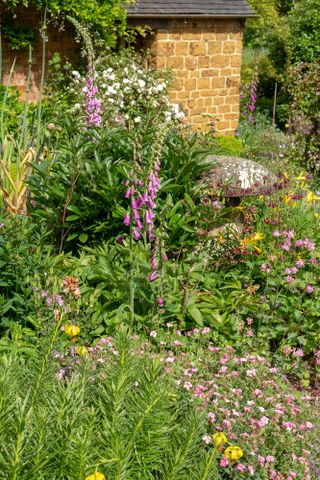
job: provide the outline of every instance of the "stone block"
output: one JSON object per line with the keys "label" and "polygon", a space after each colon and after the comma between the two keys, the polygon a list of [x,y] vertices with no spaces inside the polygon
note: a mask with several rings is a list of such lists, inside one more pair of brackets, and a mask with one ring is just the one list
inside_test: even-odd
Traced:
{"label": "stone block", "polygon": [[197,80],[195,79],[186,79],[185,82],[185,90],[188,91],[192,91],[196,90],[197,86]]}
{"label": "stone block", "polygon": [[210,79],[208,78],[200,78],[198,79],[197,80],[197,86],[198,90],[210,89]]}
{"label": "stone block", "polygon": [[225,68],[230,66],[231,62],[231,57],[228,55],[212,55],[210,58],[210,66],[216,68]]}
{"label": "stone block", "polygon": [[228,77],[232,75],[233,71],[233,69],[229,67],[228,68],[224,68],[220,70],[220,75],[226,77]]}
{"label": "stone block", "polygon": [[184,57],[180,56],[173,56],[175,57],[171,57],[167,58],[166,66],[170,68],[178,69],[182,69],[184,66]]}
{"label": "stone block", "polygon": [[213,105],[217,105],[221,106],[225,104],[225,97],[221,96],[215,96],[213,99]]}
{"label": "stone block", "polygon": [[216,129],[219,131],[230,130],[232,128],[231,123],[229,120],[221,120],[223,121],[218,121],[216,124]]}
{"label": "stone block", "polygon": [[[224,113],[229,113],[231,110],[231,106],[226,104],[223,104],[218,106],[218,110],[219,114]],[[225,119],[225,116],[224,117]]]}
{"label": "stone block", "polygon": [[238,104],[239,102],[239,96],[237,95],[226,95],[225,103],[229,105]]}
{"label": "stone block", "polygon": [[205,106],[205,99],[203,98],[198,98],[196,101],[196,105],[197,107],[201,107],[203,109]]}
{"label": "stone block", "polygon": [[187,55],[189,51],[189,42],[185,41],[177,41],[175,44],[175,54],[178,55]]}
{"label": "stone block", "polygon": [[198,68],[198,59],[197,57],[189,56],[187,57],[185,57],[185,68],[189,70],[193,70],[197,68]]}
{"label": "stone block", "polygon": [[228,58],[230,58],[230,65],[233,67],[239,67],[240,70],[242,59],[240,55],[235,55]]}
{"label": "stone block", "polygon": [[204,57],[199,57],[198,64],[199,68],[208,68],[209,66],[209,57],[207,56],[202,56]]}
{"label": "stone block", "polygon": [[222,42],[218,41],[214,40],[216,41],[208,41],[208,54],[210,55],[217,54],[221,54],[222,52]]}
{"label": "stone block", "polygon": [[223,77],[215,77],[211,79],[211,88],[214,89],[220,89],[225,87],[225,78]]}
{"label": "stone block", "polygon": [[197,41],[201,41],[202,35],[201,31],[197,32],[191,31],[183,31],[181,35],[181,39],[184,40]]}
{"label": "stone block", "polygon": [[226,54],[232,54],[236,53],[236,42],[232,41],[227,41],[223,42],[223,53]]}
{"label": "stone block", "polygon": [[160,56],[169,56],[174,55],[174,42],[170,40],[168,41],[161,41],[157,42],[156,49],[156,54]]}
{"label": "stone block", "polygon": [[197,103],[196,104],[197,100],[196,99],[190,98],[186,100],[186,106],[191,109],[195,107],[196,107]]}
{"label": "stone block", "polygon": [[229,88],[228,91],[228,95],[238,95],[239,93],[239,88],[237,87],[231,87],[233,88]]}
{"label": "stone block", "polygon": [[212,115],[217,115],[218,113],[218,108],[217,106],[213,106],[211,107],[207,107],[207,112]]}
{"label": "stone block", "polygon": [[207,47],[206,42],[202,41],[191,41],[189,45],[189,53],[192,55],[198,56],[205,55],[206,53]]}
{"label": "stone block", "polygon": [[194,71],[190,71],[189,74],[189,78],[199,78],[201,75],[201,71],[199,70],[192,70]]}

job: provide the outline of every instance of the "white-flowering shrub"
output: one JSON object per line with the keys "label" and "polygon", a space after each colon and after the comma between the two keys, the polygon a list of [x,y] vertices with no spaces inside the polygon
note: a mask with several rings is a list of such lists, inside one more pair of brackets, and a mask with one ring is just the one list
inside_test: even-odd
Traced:
{"label": "white-flowering shrub", "polygon": [[[171,104],[168,95],[168,76],[163,72],[145,68],[143,64],[143,58],[129,50],[124,50],[118,53],[97,57],[94,66],[95,85],[98,90],[96,95],[101,101],[103,124],[136,125],[144,122],[147,117],[155,117],[157,122],[164,123],[178,122],[185,117],[178,104]],[[75,95],[77,102],[74,106],[74,111],[85,111],[87,89],[86,76],[74,70],[72,76],[71,92]]]}

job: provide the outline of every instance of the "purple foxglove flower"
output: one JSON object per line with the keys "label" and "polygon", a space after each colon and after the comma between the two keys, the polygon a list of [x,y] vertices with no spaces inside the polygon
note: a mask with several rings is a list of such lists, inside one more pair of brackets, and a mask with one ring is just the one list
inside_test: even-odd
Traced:
{"label": "purple foxglove flower", "polygon": [[126,199],[130,198],[131,194],[131,190],[130,189],[126,191],[125,196]]}
{"label": "purple foxglove flower", "polygon": [[151,262],[151,269],[154,270],[157,268],[157,263],[154,257],[153,259],[152,257]]}
{"label": "purple foxglove flower", "polygon": [[136,223],[137,227],[139,230],[143,230],[143,225],[141,221],[139,220],[137,220]]}
{"label": "purple foxglove flower", "polygon": [[124,218],[123,223],[125,226],[129,226],[131,222],[130,214],[128,213],[127,213]]}
{"label": "purple foxglove flower", "polygon": [[139,232],[135,227],[133,230],[133,235],[135,240],[137,241],[139,240],[141,236]]}
{"label": "purple foxglove flower", "polygon": [[128,187],[130,183],[129,180],[126,180],[124,183],[125,186]]}
{"label": "purple foxglove flower", "polygon": [[150,282],[155,281],[158,277],[158,272],[154,272],[150,274],[148,278],[148,279]]}
{"label": "purple foxglove flower", "polygon": [[155,237],[154,238],[153,229],[151,225],[148,230],[148,236],[150,241],[153,241]]}
{"label": "purple foxglove flower", "polygon": [[116,238],[116,242],[122,245],[124,241],[124,237],[123,236],[119,236]]}

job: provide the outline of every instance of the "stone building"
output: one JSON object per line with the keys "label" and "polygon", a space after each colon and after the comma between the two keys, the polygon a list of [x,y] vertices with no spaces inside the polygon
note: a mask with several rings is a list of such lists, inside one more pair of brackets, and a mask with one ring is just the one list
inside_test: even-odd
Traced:
{"label": "stone building", "polygon": [[[171,68],[175,75],[175,81],[171,90],[171,98],[173,102],[178,103],[187,115],[187,120],[195,129],[205,130],[214,125],[219,134],[233,135],[238,125],[240,72],[242,55],[242,35],[246,18],[254,15],[245,0],[136,0],[135,4],[127,5],[128,19],[128,26],[149,25],[153,32],[145,39],[143,47],[150,49],[155,68]],[[78,63],[80,52],[79,44],[74,41],[75,33],[72,25],[66,24],[65,31],[60,31],[50,22],[46,35],[48,39],[46,46],[46,66],[55,51],[73,63]],[[2,80],[5,85],[8,81],[10,68],[15,57],[15,69],[10,84],[16,86],[23,96],[27,77],[28,64],[26,51],[12,51],[2,40]],[[31,75],[31,87],[29,98],[32,102],[38,98],[42,64],[41,41],[33,49]],[[35,10],[22,8],[16,10],[15,21],[29,27],[41,25],[41,13]],[[5,8],[0,8],[0,14],[6,22]]]}
{"label": "stone building", "polygon": [[240,72],[242,57],[242,37],[245,19],[254,15],[245,0],[138,0],[135,4],[127,7],[129,25],[149,25],[154,33],[146,39],[145,46],[151,49],[154,65],[158,68],[170,68],[174,71],[176,80],[171,91],[171,98],[175,103],[179,103],[187,115],[187,119],[194,129],[206,130],[213,125],[219,134],[233,135],[238,126],[239,114],[239,98]]}

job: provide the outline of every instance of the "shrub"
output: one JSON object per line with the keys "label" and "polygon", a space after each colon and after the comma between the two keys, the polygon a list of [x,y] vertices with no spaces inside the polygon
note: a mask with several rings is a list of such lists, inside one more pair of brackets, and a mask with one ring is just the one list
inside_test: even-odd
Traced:
{"label": "shrub", "polygon": [[238,156],[241,157],[244,155],[244,151],[242,143],[240,139],[235,137],[217,137],[212,140],[212,147],[215,151],[215,154],[220,155]]}
{"label": "shrub", "polygon": [[56,274],[62,261],[62,257],[51,257],[51,247],[49,241],[50,233],[32,222],[26,217],[18,215],[14,217],[5,216],[1,218],[0,229],[0,261],[2,274],[0,284],[0,310],[1,322],[0,329],[2,333],[15,321],[23,326],[30,326],[35,316],[36,306],[34,295],[34,288],[47,284],[48,279]]}
{"label": "shrub", "polygon": [[320,69],[319,64],[315,63],[314,64],[300,63],[291,68],[288,73],[287,83],[291,98],[288,115],[290,132],[294,133],[295,139],[293,151],[293,155],[296,155],[303,167],[307,168],[314,171],[318,174],[320,170],[320,161],[319,157],[320,145],[320,92],[319,88],[320,78]]}

